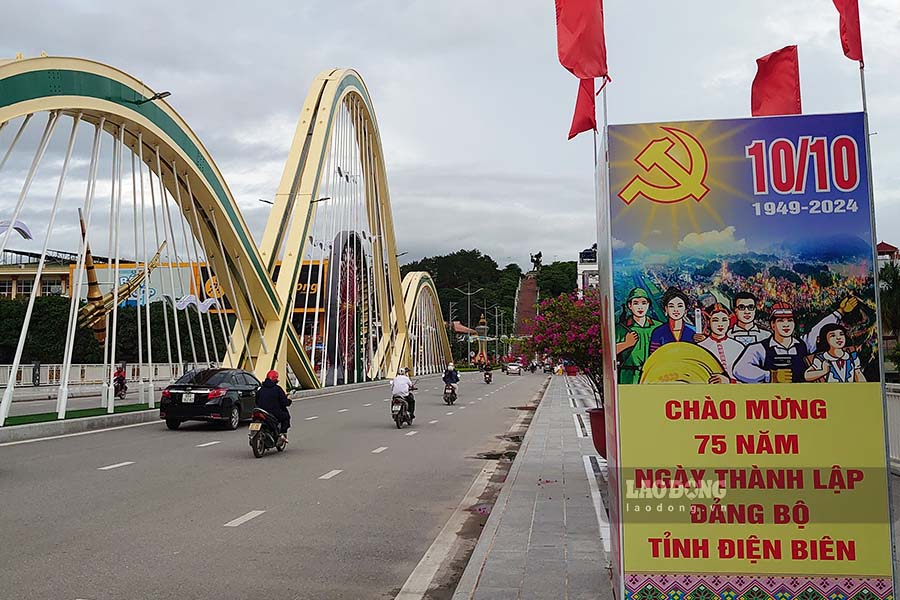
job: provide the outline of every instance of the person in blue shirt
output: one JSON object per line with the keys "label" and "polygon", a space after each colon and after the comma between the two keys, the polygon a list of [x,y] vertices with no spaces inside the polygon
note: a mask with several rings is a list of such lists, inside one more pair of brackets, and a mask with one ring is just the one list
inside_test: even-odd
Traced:
{"label": "person in blue shirt", "polygon": [[678,288],[671,287],[666,290],[662,298],[663,309],[667,317],[667,321],[655,328],[651,334],[649,350],[651,354],[664,344],[674,342],[684,342],[695,343],[694,337],[696,333],[693,327],[687,323],[685,317],[688,313],[690,303],[687,295]]}

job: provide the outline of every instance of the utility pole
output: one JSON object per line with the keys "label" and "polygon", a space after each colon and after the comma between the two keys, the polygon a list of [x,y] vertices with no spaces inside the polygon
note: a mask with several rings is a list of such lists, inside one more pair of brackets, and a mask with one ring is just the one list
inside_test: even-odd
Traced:
{"label": "utility pole", "polygon": [[499,360],[500,353],[499,352],[500,335],[499,322],[499,306],[495,305],[495,353],[495,357]]}
{"label": "utility pole", "polygon": [[[466,327],[471,330],[471,297],[476,294],[482,291],[483,288],[480,288],[474,292],[471,291],[471,283],[467,281],[467,291],[464,291],[458,288],[453,288],[458,292],[467,296],[467,322]],[[466,362],[471,363],[471,336],[470,332],[467,336],[467,351]]]}

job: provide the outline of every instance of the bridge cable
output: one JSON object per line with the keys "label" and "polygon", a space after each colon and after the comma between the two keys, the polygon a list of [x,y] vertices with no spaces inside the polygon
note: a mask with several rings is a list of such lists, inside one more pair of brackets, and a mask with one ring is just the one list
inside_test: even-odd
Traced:
{"label": "bridge cable", "polygon": [[[173,175],[175,183],[176,195],[176,201],[181,210],[180,217],[181,229],[186,253],[190,264],[189,271],[191,284],[193,288],[198,301],[195,305],[203,348],[206,365],[210,365],[208,347],[203,322],[203,316],[200,311],[199,300],[199,286],[195,272],[195,267],[199,269],[197,255],[192,258],[191,249],[193,244],[189,243],[186,227],[186,219],[187,209],[181,197],[179,180],[173,161]],[[190,303],[185,308],[185,314],[187,318],[190,314]]]}
{"label": "bridge cable", "polygon": [[138,159],[140,192],[141,236],[142,251],[144,258],[143,264],[144,280],[140,294],[142,298],[138,303],[139,307],[142,303],[144,307],[145,324],[147,333],[147,360],[149,391],[148,405],[152,409],[155,401],[154,368],[152,345],[152,335],[150,309],[150,293],[149,260],[147,248],[147,227],[142,225],[145,221],[145,203],[144,170],[143,149],[142,132],[138,132]]}
{"label": "bridge cable", "polygon": [[[190,177],[186,176],[187,189],[191,204],[191,210],[193,214],[197,235],[194,239],[195,247],[195,255],[199,258],[199,254],[196,245],[198,242],[203,254],[207,270],[207,281],[209,281],[212,271],[209,255],[203,237],[199,216],[201,206],[199,202],[193,194],[191,188]],[[208,325],[214,349],[217,365],[224,361],[224,355],[220,358],[217,342],[213,327],[212,318],[210,314],[211,305],[206,312]],[[229,336],[231,332],[226,330],[221,311],[218,306],[218,298],[214,298],[215,301],[216,311],[223,337],[223,343],[230,343]],[[203,291],[205,295],[210,296],[206,292],[205,285]]]}
{"label": "bridge cable", "polygon": [[[29,122],[34,115],[30,113],[25,116],[10,145],[0,162],[0,171],[3,168],[13,151]],[[5,126],[8,122],[6,121],[0,124],[0,129]]]}
{"label": "bridge cable", "polygon": [[[168,188],[164,186],[162,191],[162,195],[164,206],[164,224],[168,219],[168,226],[172,243],[172,247],[179,273],[178,282],[179,290],[182,300],[186,297],[183,278],[181,274],[181,260],[178,253],[177,245],[177,241],[170,209]],[[198,363],[192,324],[189,311],[186,306],[184,312],[185,320],[187,325],[194,368],[196,368]],[[179,188],[177,178],[176,162],[174,159],[169,166],[172,172],[173,183],[177,193]]]}
{"label": "bridge cable", "polygon": [[10,227],[5,229],[3,240],[0,244],[0,254],[2,254],[6,249],[10,235],[14,229],[13,226],[18,219],[26,198],[34,179],[37,170],[41,162],[49,142],[59,120],[59,111],[51,112],[46,126],[19,195],[16,206],[10,221]]}
{"label": "bridge cable", "polygon": [[[162,213],[163,229],[163,239],[165,247],[167,267],[170,283],[172,317],[174,322],[175,342],[177,352],[178,364],[174,369],[170,368],[173,380],[179,376],[184,365],[179,324],[175,295],[175,284],[172,272],[172,261],[170,247],[174,245],[170,241],[166,225],[165,212],[163,207],[164,187],[162,176],[162,168],[158,145],[155,146],[156,170],[155,174],[160,197],[160,209]],[[154,227],[157,233],[157,245],[159,241],[157,225],[155,196],[151,193],[151,198],[153,202],[154,216]],[[168,334],[168,320],[167,323],[167,343],[171,348],[171,344]],[[169,357],[171,365],[171,349]]]}
{"label": "bridge cable", "polygon": [[330,323],[332,308],[332,292],[331,283],[333,279],[335,269],[339,269],[339,265],[334,264],[335,255],[334,251],[335,241],[334,230],[339,201],[338,192],[335,185],[336,175],[340,160],[340,138],[334,134],[340,117],[340,112],[336,118],[336,122],[330,136],[331,152],[334,158],[331,171],[328,175],[328,195],[331,199],[331,203],[328,207],[324,230],[328,232],[325,239],[329,247],[328,260],[328,271],[326,275],[327,282],[325,288],[328,299],[325,308],[322,351],[321,355],[320,376],[323,387],[327,386],[328,370],[328,350],[331,334]]}
{"label": "bridge cable", "polygon": [[[251,369],[255,370],[255,362],[250,351],[249,341],[240,309],[240,303],[236,294],[231,274],[231,270],[228,265],[229,256],[225,252],[217,221],[215,208],[210,208],[213,224],[213,231],[216,237],[230,292],[238,326],[240,328],[248,361],[251,365]],[[240,356],[238,356],[238,366],[240,363]],[[235,364],[233,358],[231,363]]]}
{"label": "bridge cable", "polygon": [[99,159],[105,122],[105,117],[101,117],[95,129],[86,187],[84,206],[84,234],[79,245],[79,250],[76,261],[74,289],[70,280],[70,307],[68,318],[61,378],[57,399],[57,410],[59,419],[64,419],[67,406],[68,388],[77,323],[78,308],[85,271],[85,265],[90,227],[93,211],[93,203],[99,164]]}
{"label": "bridge cable", "polygon": [[10,376],[0,402],[0,424],[4,423],[9,412],[17,373],[21,359],[31,320],[36,297],[45,265],[47,252],[66,178],[79,124],[83,115],[79,112],[73,123],[55,197],[50,213],[49,223],[37,269],[28,302],[21,331],[10,371]]}
{"label": "bridge cable", "polygon": [[115,395],[114,390],[114,374],[116,362],[116,347],[118,328],[118,312],[120,300],[119,296],[120,282],[119,278],[120,270],[120,225],[122,192],[124,140],[125,127],[123,123],[119,128],[116,181],[117,180],[116,192],[114,200],[115,214],[115,261],[113,283],[113,303],[112,338],[110,344],[110,365],[107,412],[111,414],[114,412]]}
{"label": "bridge cable", "polygon": [[[137,333],[138,343],[137,342],[138,354],[138,384],[139,400],[142,405],[144,403],[145,395],[144,384],[142,376],[143,364],[143,340],[141,314],[141,290],[148,281],[144,280],[134,293],[136,294],[135,300]],[[138,230],[137,191],[136,156],[132,150],[131,155],[132,201],[134,262],[133,275],[136,275],[140,267],[139,241]],[[150,334],[148,329],[148,339]]]}

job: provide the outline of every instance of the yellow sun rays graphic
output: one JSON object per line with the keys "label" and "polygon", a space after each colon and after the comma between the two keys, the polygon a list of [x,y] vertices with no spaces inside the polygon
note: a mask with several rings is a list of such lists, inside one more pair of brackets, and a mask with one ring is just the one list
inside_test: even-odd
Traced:
{"label": "yellow sun rays graphic", "polygon": [[[735,137],[749,125],[710,121],[616,126],[610,127],[610,188],[611,224],[639,233],[640,237],[635,242],[673,247],[686,235],[714,228],[723,229],[729,221],[726,213],[733,211],[733,201],[737,199],[748,202],[755,202],[753,196],[741,190],[738,183],[746,164],[742,147],[739,154],[735,146]],[[655,140],[669,140],[674,143],[666,154],[686,171],[703,166],[692,164],[692,159],[681,142],[662,127],[673,128],[689,134],[699,142],[703,149],[707,172],[702,182],[710,190],[699,201],[689,197],[676,202],[657,202],[639,194],[631,203],[626,203],[619,194],[638,176],[650,185],[668,187],[680,184],[656,164],[646,171],[637,161],[637,157]]]}

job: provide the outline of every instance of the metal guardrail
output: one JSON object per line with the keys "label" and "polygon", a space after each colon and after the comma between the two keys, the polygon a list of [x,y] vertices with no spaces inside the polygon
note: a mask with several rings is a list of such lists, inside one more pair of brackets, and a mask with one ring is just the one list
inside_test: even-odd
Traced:
{"label": "metal guardrail", "polygon": [[[15,382],[15,387],[31,387],[37,385],[45,386],[60,385],[63,369],[63,364],[42,364],[36,369],[34,365],[20,365],[13,375],[11,365],[0,365],[0,387],[5,387],[12,377]],[[161,363],[152,365],[152,374],[148,365],[126,365],[127,380],[136,382],[150,380],[164,382],[170,381],[183,372],[178,364]],[[70,372],[68,385],[98,384],[107,383],[111,375],[112,366],[100,364],[72,364]],[[193,368],[194,364],[186,364],[185,371]]]}

